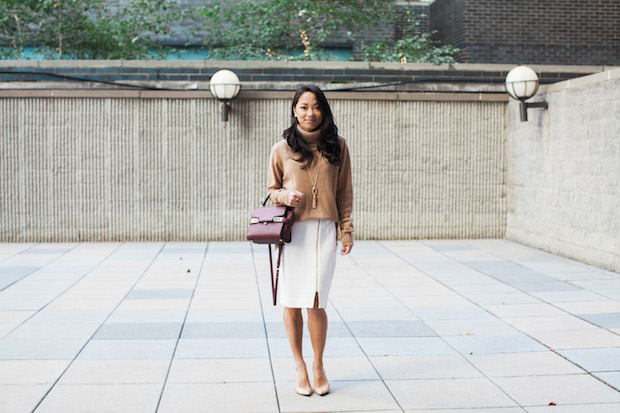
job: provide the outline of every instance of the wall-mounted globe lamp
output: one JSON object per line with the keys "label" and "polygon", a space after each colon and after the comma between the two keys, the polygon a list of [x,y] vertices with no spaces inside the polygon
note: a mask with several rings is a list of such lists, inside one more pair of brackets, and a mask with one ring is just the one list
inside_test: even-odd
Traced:
{"label": "wall-mounted globe lamp", "polygon": [[521,121],[527,121],[527,109],[532,108],[542,108],[547,109],[548,105],[547,101],[528,103],[524,101],[535,95],[539,86],[539,80],[535,71],[526,66],[518,66],[511,70],[506,77],[505,84],[508,94],[513,98],[520,101],[520,113]]}
{"label": "wall-mounted globe lamp", "polygon": [[238,76],[230,70],[220,70],[213,75],[210,80],[210,90],[213,96],[215,96],[222,104],[222,122],[228,122],[228,114],[230,110],[230,103],[239,93],[241,87]]}

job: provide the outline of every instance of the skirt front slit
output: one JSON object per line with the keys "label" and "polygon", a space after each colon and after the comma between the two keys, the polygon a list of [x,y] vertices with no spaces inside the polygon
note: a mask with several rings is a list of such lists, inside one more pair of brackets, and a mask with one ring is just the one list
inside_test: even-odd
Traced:
{"label": "skirt front slit", "polygon": [[334,222],[326,220],[297,221],[292,228],[292,241],[284,246],[283,255],[282,270],[279,301],[283,305],[290,308],[314,308],[315,297],[318,293],[318,308],[326,308],[336,263],[337,242],[336,226]]}

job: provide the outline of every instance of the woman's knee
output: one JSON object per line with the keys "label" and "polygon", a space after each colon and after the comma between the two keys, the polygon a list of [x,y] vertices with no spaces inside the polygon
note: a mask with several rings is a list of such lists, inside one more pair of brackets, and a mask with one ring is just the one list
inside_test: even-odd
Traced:
{"label": "woman's knee", "polygon": [[308,319],[311,320],[321,320],[326,319],[326,314],[325,309],[315,308],[308,308]]}

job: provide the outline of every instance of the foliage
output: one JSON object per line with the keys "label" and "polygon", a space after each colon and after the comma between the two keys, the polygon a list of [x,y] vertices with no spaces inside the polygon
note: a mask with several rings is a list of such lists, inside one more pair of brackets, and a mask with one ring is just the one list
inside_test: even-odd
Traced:
{"label": "foliage", "polygon": [[151,57],[150,49],[161,53],[164,49],[154,36],[169,33],[169,24],[182,18],[181,12],[172,12],[176,5],[175,0],[131,0],[130,5],[119,11],[118,15],[111,15],[110,11],[105,9],[100,0],[1,0],[0,5],[0,43],[7,46],[0,48],[0,56],[6,58],[20,58],[26,46],[35,46],[37,50],[49,58],[108,59],[137,59]]}
{"label": "foliage", "polygon": [[[379,13],[391,11],[391,3],[379,0],[266,0],[258,2],[249,0],[242,0],[222,6],[218,0],[212,0],[208,5],[199,9],[199,15],[202,20],[206,40],[204,44],[212,53],[211,58],[231,59],[274,59],[325,60],[319,44],[333,39],[355,39],[355,34],[371,27]],[[302,53],[291,54],[303,49]]]}
{"label": "foliage", "polygon": [[[204,44],[211,52],[211,59],[274,59],[297,60],[326,60],[320,45],[330,40],[345,40],[362,53],[363,60],[373,61],[428,62],[434,63],[453,62],[458,49],[451,46],[441,46],[431,39],[432,33],[421,33],[419,23],[411,12],[406,12],[402,39],[395,41],[376,41],[366,45],[359,37],[362,33],[376,28],[378,21],[386,25],[395,24],[402,16],[402,11],[394,7],[391,2],[360,0],[264,0],[259,2],[248,0],[242,0],[222,6],[218,0],[212,0],[207,6],[199,9],[207,39]],[[296,55],[294,50],[304,50]]]}
{"label": "foliage", "polygon": [[443,63],[455,63],[454,57],[459,51],[459,49],[450,45],[446,45],[442,46],[432,39],[434,32],[430,32],[422,33],[419,28],[419,23],[409,10],[406,14],[406,24],[402,39],[389,43],[376,41],[369,44],[362,44],[360,48],[365,61],[399,61],[403,63],[411,62],[430,63],[438,64]]}
{"label": "foliage", "polygon": [[106,2],[101,0],[0,0],[0,58],[21,58],[26,47],[33,47],[48,58],[67,59],[145,59],[160,57],[171,51],[160,42],[163,36],[171,34],[171,26],[191,27],[191,37],[205,39],[200,45],[209,50],[209,59],[325,60],[330,58],[324,48],[327,43],[351,45],[364,60],[443,63],[453,61],[458,50],[450,46],[441,46],[432,40],[431,33],[422,33],[412,13],[407,13],[401,40],[364,43],[361,36],[380,27],[389,27],[403,17],[402,9],[395,8],[390,0],[206,0],[206,6],[180,11],[175,0],[130,0],[129,4],[116,11],[105,8]]}

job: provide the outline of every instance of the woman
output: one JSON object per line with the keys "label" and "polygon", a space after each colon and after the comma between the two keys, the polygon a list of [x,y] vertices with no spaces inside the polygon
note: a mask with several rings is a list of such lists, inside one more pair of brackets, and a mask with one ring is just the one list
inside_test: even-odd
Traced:
{"label": "woman", "polygon": [[284,247],[280,293],[280,303],[285,306],[283,318],[296,366],[296,392],[307,397],[313,393],[302,352],[303,320],[301,309],[306,307],[308,316],[308,328],[314,352],[313,372],[315,392],[320,395],[328,394],[330,388],[323,366],[323,353],[325,346],[328,322],[325,310],[336,262],[337,242],[337,226],[341,233],[341,255],[349,254],[353,246],[352,233],[352,186],[349,154],[345,139],[337,134],[331,110],[323,92],[315,85],[305,85],[297,90],[292,103],[292,125],[283,132],[283,140],[273,146],[270,157],[269,186],[270,199],[274,205],[285,205],[295,208],[295,222],[292,228],[292,241]]}

